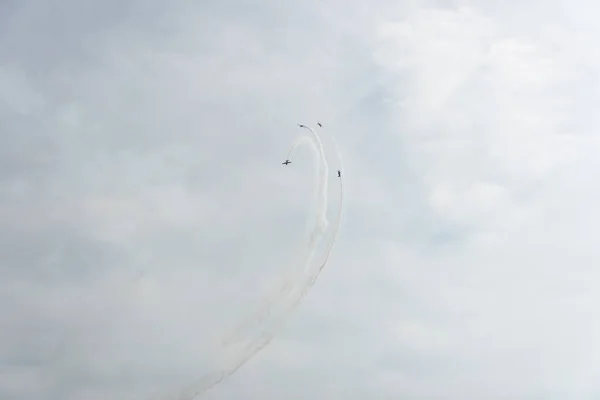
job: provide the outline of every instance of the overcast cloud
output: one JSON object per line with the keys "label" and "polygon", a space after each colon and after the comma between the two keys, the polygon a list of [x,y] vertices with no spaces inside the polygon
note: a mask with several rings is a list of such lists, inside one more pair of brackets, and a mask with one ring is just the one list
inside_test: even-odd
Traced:
{"label": "overcast cloud", "polygon": [[344,156],[347,207],[340,237],[328,265],[311,292],[274,341],[234,375],[201,399],[597,399],[600,395],[599,231],[600,65],[598,5],[591,1],[370,1],[172,1],[9,0],[0,2],[0,399],[134,399],[155,389],[177,388],[211,370],[215,362],[214,337],[258,304],[261,294],[292,264],[296,243],[302,238],[312,188],[309,155],[300,153],[289,167],[279,165],[299,131],[295,124],[322,122],[335,136]]}

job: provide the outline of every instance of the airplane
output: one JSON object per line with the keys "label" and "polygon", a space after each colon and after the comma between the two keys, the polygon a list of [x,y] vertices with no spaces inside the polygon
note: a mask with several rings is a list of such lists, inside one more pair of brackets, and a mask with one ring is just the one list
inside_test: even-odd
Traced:
{"label": "airplane", "polygon": [[322,124],[319,122],[317,122],[318,126],[321,127],[322,127]]}
{"label": "airplane", "polygon": [[298,126],[302,128],[306,127],[306,126],[302,124],[298,124]]}
{"label": "airplane", "polygon": [[292,162],[289,160],[284,160],[286,161],[281,163],[284,165],[287,165]]}
{"label": "airplane", "polygon": [[339,177],[341,177],[341,170],[337,170],[338,176]]}

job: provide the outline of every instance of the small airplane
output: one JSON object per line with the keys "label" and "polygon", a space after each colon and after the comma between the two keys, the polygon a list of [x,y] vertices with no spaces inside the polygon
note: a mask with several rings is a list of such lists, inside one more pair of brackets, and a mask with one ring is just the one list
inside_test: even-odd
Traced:
{"label": "small airplane", "polygon": [[321,127],[322,127],[322,124],[319,122],[317,122],[318,126]]}
{"label": "small airplane", "polygon": [[341,170],[337,170],[338,176],[339,177],[341,177]]}
{"label": "small airplane", "polygon": [[302,124],[298,124],[298,126],[302,128],[306,127],[306,126]]}
{"label": "small airplane", "polygon": [[291,161],[289,160],[284,160],[286,161],[281,163],[284,165],[287,165],[291,163]]}

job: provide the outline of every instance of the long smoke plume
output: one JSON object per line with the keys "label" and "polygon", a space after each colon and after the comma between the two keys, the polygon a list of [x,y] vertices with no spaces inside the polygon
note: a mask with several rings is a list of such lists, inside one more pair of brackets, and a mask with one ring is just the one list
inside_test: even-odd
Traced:
{"label": "long smoke plume", "polygon": [[[315,209],[314,222],[304,252],[295,263],[294,267],[260,307],[232,329],[222,340],[222,349],[225,356],[218,370],[204,376],[176,395],[167,398],[182,400],[191,400],[222,382],[225,378],[233,374],[263,348],[268,345],[285,322],[287,317],[298,305],[311,288],[328,261],[333,246],[337,237],[342,217],[344,193],[343,177],[339,177],[339,205],[337,217],[330,237],[325,247],[323,258],[320,262],[313,262],[318,246],[322,241],[329,225],[327,220],[329,169],[322,141],[318,134],[311,127],[304,126],[312,135],[302,135],[292,144],[287,158],[291,159],[294,150],[303,144],[309,145],[314,154],[316,172],[315,199]],[[341,168],[343,168],[341,155],[334,140],[336,151]],[[246,331],[258,327],[258,331],[249,336]],[[159,399],[166,399],[162,395]]]}

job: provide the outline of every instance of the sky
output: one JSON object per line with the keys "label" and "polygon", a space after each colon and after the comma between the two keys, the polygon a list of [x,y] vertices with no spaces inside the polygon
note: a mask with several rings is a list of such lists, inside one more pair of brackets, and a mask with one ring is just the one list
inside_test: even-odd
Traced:
{"label": "sky", "polygon": [[[310,292],[270,344],[233,375],[198,399],[548,399],[597,399],[600,395],[600,316],[598,312],[600,192],[597,186],[600,115],[595,111],[600,97],[598,5],[591,1],[509,1],[457,0],[344,2],[337,0],[278,1],[4,0],[0,6],[0,399],[143,399],[148,390],[176,391],[216,367],[216,341],[222,331],[248,316],[297,259],[311,209],[313,166],[306,148],[286,168],[280,165],[300,131],[296,124],[323,124],[339,145],[344,162],[345,207],[341,230],[328,264]],[[341,164],[331,157],[330,212],[337,206],[334,170]]]}

